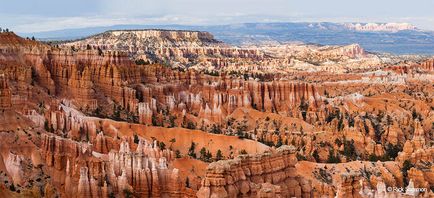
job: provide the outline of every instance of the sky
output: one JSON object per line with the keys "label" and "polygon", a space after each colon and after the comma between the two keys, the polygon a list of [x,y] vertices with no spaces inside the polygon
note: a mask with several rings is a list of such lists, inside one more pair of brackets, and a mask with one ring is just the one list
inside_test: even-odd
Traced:
{"label": "sky", "polygon": [[421,29],[434,30],[434,0],[305,0],[0,0],[0,27],[8,28],[16,32],[26,33],[76,28],[106,26],[126,24],[160,25],[169,24],[192,25],[211,25],[230,24],[248,22],[402,22],[411,23]]}

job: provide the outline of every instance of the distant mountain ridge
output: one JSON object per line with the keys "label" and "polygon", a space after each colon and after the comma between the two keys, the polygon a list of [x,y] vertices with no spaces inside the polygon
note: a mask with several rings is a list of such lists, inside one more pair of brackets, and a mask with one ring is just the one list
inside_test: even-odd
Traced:
{"label": "distant mountain ridge", "polygon": [[399,55],[404,54],[434,55],[434,32],[421,30],[409,24],[401,23],[336,23],[322,22],[320,23],[248,23],[225,25],[203,26],[167,25],[121,25],[105,27],[97,27],[43,32],[24,34],[20,34],[21,36],[28,37],[34,36],[39,39],[44,40],[66,40],[82,38],[95,34],[110,30],[141,29],[155,29],[188,30],[207,31],[214,35],[216,39],[234,45],[251,45],[295,42],[312,43],[324,45],[348,45],[353,43],[357,43],[367,50],[373,52],[390,53]]}

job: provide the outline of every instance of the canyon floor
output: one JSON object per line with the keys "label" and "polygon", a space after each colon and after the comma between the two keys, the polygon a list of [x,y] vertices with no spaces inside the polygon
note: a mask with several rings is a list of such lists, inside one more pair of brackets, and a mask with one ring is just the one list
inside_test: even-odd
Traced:
{"label": "canyon floor", "polygon": [[284,44],[237,47],[218,41],[208,32],[171,30],[124,30],[106,32],[74,41],[42,42],[20,37],[11,32],[0,32],[0,197],[197,197],[202,198],[237,197],[434,197],[434,57],[406,56],[390,56],[371,53],[356,44],[344,46],[326,46],[299,44]]}

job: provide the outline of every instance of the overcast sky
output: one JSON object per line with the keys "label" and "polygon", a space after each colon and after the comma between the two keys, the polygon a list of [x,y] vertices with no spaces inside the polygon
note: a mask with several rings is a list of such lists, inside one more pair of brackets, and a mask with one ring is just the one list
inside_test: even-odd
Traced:
{"label": "overcast sky", "polygon": [[228,24],[246,22],[406,22],[411,23],[422,29],[434,30],[434,0],[359,0],[355,1],[349,0],[152,0],[34,0],[0,0],[0,27],[7,27],[17,32],[33,32],[85,27],[106,26],[124,24],[168,24],[201,25]]}

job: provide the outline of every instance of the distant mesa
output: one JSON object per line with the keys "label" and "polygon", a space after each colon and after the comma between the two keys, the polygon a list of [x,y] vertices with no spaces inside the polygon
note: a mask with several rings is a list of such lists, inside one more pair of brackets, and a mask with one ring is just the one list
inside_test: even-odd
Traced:
{"label": "distant mesa", "polygon": [[346,23],[343,25],[347,28],[351,30],[362,31],[384,32],[395,32],[407,30],[419,30],[414,26],[408,23]]}

